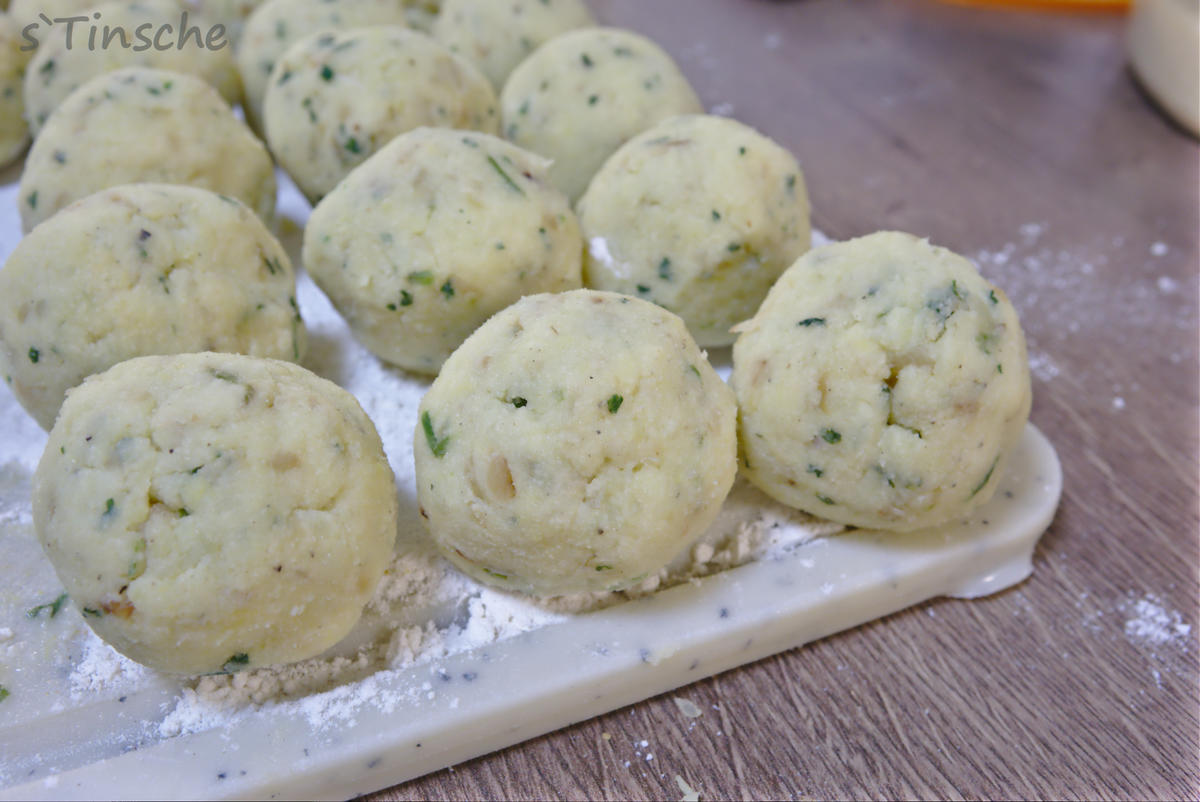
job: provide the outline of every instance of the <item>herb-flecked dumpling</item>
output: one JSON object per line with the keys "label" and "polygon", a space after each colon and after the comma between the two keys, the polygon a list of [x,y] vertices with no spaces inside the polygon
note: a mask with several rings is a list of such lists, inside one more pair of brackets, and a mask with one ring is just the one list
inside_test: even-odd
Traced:
{"label": "herb-flecked dumpling", "polygon": [[202,353],[137,358],[92,377],[69,395],[34,477],[33,510],[36,533],[71,599],[93,630],[120,652],[155,669],[182,674],[221,672],[301,660],[317,655],[344,637],[357,621],[386,568],[396,534],[397,504],[394,481],[374,426],[350,393],[291,363],[228,354]]}
{"label": "herb-flecked dumpling", "polygon": [[265,223],[272,224],[276,192],[274,164],[265,147],[209,84],[190,75],[134,66],[99,75],[76,90],[50,116],[27,157],[19,194],[21,219],[26,232],[75,201],[107,187],[135,183],[186,184],[236,198],[254,210]]}
{"label": "herb-flecked dumpling", "polygon": [[980,276],[970,261],[903,232],[882,232],[810,251],[783,274],[754,318],[742,325],[733,352],[733,385],[739,402],[739,439],[745,476],[774,498],[810,513],[849,525],[905,531],[961,520],[992,496],[1006,458],[1020,438],[1030,411],[1031,391],[1024,337],[1015,310],[1003,293]]}
{"label": "herb-flecked dumpling", "polygon": [[735,340],[730,328],[752,317],[776,279],[810,247],[809,205],[804,179],[796,159],[780,145],[739,122],[716,116],[690,115],[669,119],[632,139],[606,162],[577,206],[588,245],[584,279],[588,287],[633,295],[661,304],[682,317],[701,346],[728,345]]}
{"label": "herb-flecked dumpling", "polygon": [[423,128],[401,135],[344,179],[315,209],[306,228],[303,261],[307,270],[350,324],[355,336],[379,357],[413,371],[436,374],[449,355],[485,320],[524,295],[571,290],[581,287],[582,241],[577,220],[566,198],[547,181],[547,161],[491,135],[447,129]]}
{"label": "herb-flecked dumpling", "polygon": [[515,67],[545,42],[567,31],[595,24],[584,0],[447,0],[433,28],[433,36],[454,52],[478,65],[499,91]]}
{"label": "herb-flecked dumpling", "polygon": [[11,17],[0,13],[0,168],[5,166],[18,158],[24,151],[29,142],[30,134],[24,116],[23,85],[24,74],[30,54],[21,50],[22,43],[19,27]]}
{"label": "herb-flecked dumpling", "polygon": [[[216,36],[215,25],[201,14],[173,0],[118,0],[95,6],[91,13],[97,16],[97,47],[89,49],[84,32],[75,29],[68,43],[67,26],[59,24],[39,32],[38,46],[26,71],[24,86],[27,119],[35,138],[52,112],[76,89],[98,75],[125,67],[140,66],[194,75],[209,82],[231,106],[241,100],[241,86],[230,44],[224,35]],[[161,32],[169,34],[179,28],[186,12],[188,37],[183,47],[179,47],[181,33],[161,37],[160,44],[172,43],[168,48],[155,47],[151,38]],[[197,45],[197,38],[208,41],[211,33],[212,47]],[[106,28],[111,38],[107,46],[100,46]]]}
{"label": "herb-flecked dumpling", "polygon": [[610,28],[587,28],[560,35],[536,50],[512,72],[500,96],[504,136],[520,146],[554,160],[550,179],[573,200],[579,199],[600,167],[623,143],[662,120],[675,115],[703,112],[695,92],[670,56],[651,40],[629,31]]}
{"label": "herb-flecked dumpling", "polygon": [[352,170],[400,134],[425,125],[497,133],[499,122],[495,93],[487,79],[473,65],[426,36],[394,25],[317,33],[294,44],[278,61],[268,84],[264,107],[265,130],[271,151],[312,202],[318,201]]}
{"label": "herb-flecked dumpling", "polygon": [[19,402],[46,430],[50,428],[67,392],[88,376],[140,355],[221,350],[299,362],[306,350],[306,332],[295,301],[295,275],[284,248],[251,210],[237,200],[192,187],[160,184],[136,184],[100,191],[70,206],[37,227],[19,243],[0,272],[0,371]]}
{"label": "herb-flecked dumpling", "polygon": [[729,491],[736,471],[735,405],[732,392],[714,371],[678,317],[648,302],[611,293],[577,290],[565,294],[528,296],[490,319],[451,356],[422,402],[414,443],[418,500],[432,538],[444,555],[465,573],[492,585],[542,595],[625,588],[665,566],[711,524]]}

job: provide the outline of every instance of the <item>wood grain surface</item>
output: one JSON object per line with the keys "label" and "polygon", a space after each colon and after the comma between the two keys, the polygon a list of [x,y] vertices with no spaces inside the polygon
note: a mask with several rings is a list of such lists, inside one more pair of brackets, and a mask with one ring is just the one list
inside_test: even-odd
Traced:
{"label": "wood grain surface", "polygon": [[[678,774],[706,800],[806,798],[1198,798],[1198,480],[1197,247],[1200,147],[1151,107],[1127,71],[1121,16],[989,11],[915,0],[591,0],[604,21],[649,34],[676,57],[708,105],[752,124],[798,153],[805,170],[818,228],[838,239],[889,228],[911,231],[977,259],[985,274],[1008,291],[1023,318],[1035,375],[1034,422],[1055,442],[1067,481],[1058,516],[1037,550],[1033,578],[985,601],[937,601],[378,794],[374,799],[681,799]],[[697,719],[684,716],[674,697],[687,698],[704,712]]]}

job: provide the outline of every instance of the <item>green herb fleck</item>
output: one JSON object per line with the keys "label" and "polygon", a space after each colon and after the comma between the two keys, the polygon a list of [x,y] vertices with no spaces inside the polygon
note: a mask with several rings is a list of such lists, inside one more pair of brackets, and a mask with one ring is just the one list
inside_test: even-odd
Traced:
{"label": "green herb fleck", "polygon": [[1000,362],[997,365],[997,373],[1003,374],[1003,366]]}
{"label": "green herb fleck", "polygon": [[820,493],[816,493],[816,498],[823,503],[827,505],[834,505],[837,503],[833,499]]}
{"label": "green herb fleck", "polygon": [[728,251],[732,253],[736,252],[740,250],[742,246],[740,243],[730,243],[727,247]]}
{"label": "green herb fleck", "polygon": [[591,95],[588,99],[588,106],[594,106],[598,103],[599,99],[599,95]]}
{"label": "green herb fleck", "polygon": [[104,516],[111,516],[114,510],[115,506],[115,500],[112,498],[108,498],[105,503],[105,507]]}
{"label": "green herb fleck", "polygon": [[613,570],[613,567],[609,565],[598,565],[594,568],[598,572]]}
{"label": "green herb fleck", "polygon": [[182,518],[190,516],[190,511],[185,508],[180,508],[178,511],[178,518]]}
{"label": "green herb fleck", "polygon": [[812,464],[809,464],[807,468],[807,472],[819,478],[823,477],[824,470]]}
{"label": "green herb fleck", "polygon": [[344,144],[345,149],[353,154],[357,154],[361,153],[361,148],[355,137],[349,137]]}
{"label": "green herb fleck", "polygon": [[87,607],[82,608],[82,613],[84,617],[100,617],[104,614],[98,609]]}
{"label": "green herb fleck", "polygon": [[29,206],[33,209],[37,209],[38,197],[38,191],[34,190],[27,198],[27,202]]}
{"label": "green herb fleck", "polygon": [[797,176],[793,174],[788,176],[786,180],[786,186],[789,193],[790,194],[794,192],[795,187],[797,179]]}
{"label": "green herb fleck", "polygon": [[842,437],[840,433],[831,428],[826,428],[821,431],[821,436],[828,444],[835,444],[841,441]]}
{"label": "green herb fleck", "polygon": [[978,485],[976,485],[967,499],[973,499],[988,483],[991,478],[1000,458],[998,456],[993,462],[987,472]]}
{"label": "green herb fleck", "polygon": [[998,297],[997,297],[994,289],[989,291],[988,298],[990,302],[994,305],[999,303]]}
{"label": "green herb fleck", "polygon": [[323,65],[320,71],[320,75],[323,80],[327,82],[331,81],[334,77],[334,70],[328,65]]}
{"label": "green herb fleck", "polygon": [[623,397],[619,395],[615,394],[608,399],[607,404],[608,411],[613,414],[617,413],[623,402]]}
{"label": "green herb fleck", "polygon": [[411,306],[413,303],[413,296],[406,290],[401,290],[400,296],[400,306]]}
{"label": "green herb fleck", "polygon": [[825,318],[812,317],[803,320],[798,323],[798,326],[802,327],[825,326],[826,322]]}
{"label": "green herb fleck", "polygon": [[581,56],[581,62],[585,68],[590,68],[594,66],[593,61],[587,53],[583,53]]}
{"label": "green herb fleck", "polygon": [[56,617],[69,598],[67,593],[64,592],[51,602],[38,605],[26,611],[27,617],[32,619],[39,617],[44,610],[49,610],[49,617],[52,618]]}
{"label": "green herb fleck", "polygon": [[658,269],[659,278],[665,281],[672,281],[671,261],[668,257],[664,257],[660,263]]}
{"label": "green herb fleck", "polygon": [[53,154],[53,158],[55,162],[61,165],[66,163],[67,159],[66,153],[61,150],[56,150]]}
{"label": "green herb fleck", "polygon": [[502,178],[510,188],[522,195],[526,195],[524,191],[508,174],[500,165],[494,157],[488,156],[487,160],[493,168]]}
{"label": "green herb fleck", "polygon": [[739,156],[743,156],[745,155],[747,151],[746,147],[743,146],[739,148]]}
{"label": "green herb fleck", "polygon": [[440,291],[448,298],[452,298],[455,294],[455,290],[450,279],[446,279],[448,280],[441,286]]}
{"label": "green herb fleck", "polygon": [[238,670],[238,667],[243,667],[248,665],[250,659],[248,653],[236,653],[229,658],[222,666],[222,670],[228,673]]}
{"label": "green herb fleck", "polygon": [[702,375],[699,369],[695,365],[689,364],[688,369],[698,378],[702,378]]}
{"label": "green herb fleck", "polygon": [[722,219],[721,215],[718,211],[714,209],[711,213],[713,221],[719,221]]}
{"label": "green herb fleck", "polygon": [[216,369],[211,371],[211,375],[216,379],[230,383],[239,384],[240,382],[237,376],[228,372]]}
{"label": "green herb fleck", "polygon": [[490,575],[503,580],[507,580],[509,579],[508,575],[503,574],[492,570],[487,568],[481,568],[484,572]]}
{"label": "green herb fleck", "polygon": [[514,397],[511,401],[514,407],[519,409],[527,406],[527,399],[523,397]]}
{"label": "green herb fleck", "polygon": [[994,332],[989,333],[981,333],[977,334],[976,341],[977,345],[983,353],[990,355],[992,346],[997,338]]}
{"label": "green herb fleck", "polygon": [[429,412],[427,411],[422,414],[421,422],[428,446],[435,457],[440,458],[445,455],[448,444],[450,440],[449,436],[438,439],[435,433]]}
{"label": "green herb fleck", "polygon": [[0,685],[0,701],[7,699],[10,695],[10,691],[4,686]]}
{"label": "green herb fleck", "polygon": [[432,271],[426,270],[409,273],[407,277],[409,281],[422,285],[431,285],[434,278]]}
{"label": "green herb fleck", "polygon": [[651,290],[651,288],[645,285],[637,284],[636,287],[638,294],[648,294]]}
{"label": "green herb fleck", "polygon": [[39,363],[40,356],[40,352],[36,347],[31,347],[28,352],[28,356],[31,362],[35,364]]}

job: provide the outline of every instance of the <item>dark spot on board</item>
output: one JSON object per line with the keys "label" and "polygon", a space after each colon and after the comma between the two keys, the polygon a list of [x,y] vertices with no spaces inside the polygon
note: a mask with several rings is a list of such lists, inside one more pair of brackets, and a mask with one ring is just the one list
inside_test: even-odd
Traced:
{"label": "dark spot on board", "polygon": [[719,617],[724,619],[729,617],[729,612],[728,608],[722,607],[719,611]]}
{"label": "dark spot on board", "polygon": [[472,682],[476,679],[478,675],[474,672],[466,672],[461,675],[463,679],[468,682]]}
{"label": "dark spot on board", "polygon": [[639,657],[643,663],[650,663],[650,650],[643,648],[639,650]]}
{"label": "dark spot on board", "polygon": [[382,763],[382,759],[380,756],[369,761],[366,765],[366,769],[373,769],[378,767]]}
{"label": "dark spot on board", "polygon": [[698,659],[694,659],[688,668],[688,671],[692,671],[696,670],[699,666],[700,662]]}

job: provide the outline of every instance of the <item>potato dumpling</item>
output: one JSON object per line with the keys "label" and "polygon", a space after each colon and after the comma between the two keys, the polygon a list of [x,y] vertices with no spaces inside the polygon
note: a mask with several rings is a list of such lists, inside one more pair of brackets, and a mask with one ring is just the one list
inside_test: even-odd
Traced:
{"label": "potato dumpling", "polygon": [[704,111],[695,92],[672,59],[654,42],[630,31],[608,28],[587,28],[560,35],[538,49],[511,73],[500,98],[504,136],[522,147],[554,160],[550,179],[573,200],[579,199],[600,167],[623,143],[667,117]]}
{"label": "potato dumpling", "polygon": [[24,115],[23,80],[30,53],[21,51],[22,41],[19,27],[11,17],[0,13],[0,168],[15,161],[24,151],[29,142],[30,134]]}
{"label": "potato dumpling", "polygon": [[278,160],[312,202],[317,202],[352,170],[401,133],[423,126],[476,130],[488,133],[498,132],[497,100],[489,82],[474,66],[424,35],[392,25],[326,32],[304,38],[287,50],[272,72],[265,99],[264,116],[267,139]]}
{"label": "potato dumpling", "polygon": [[485,320],[524,295],[580,288],[582,247],[578,223],[565,197],[547,182],[547,161],[495,137],[466,131],[422,128],[400,136],[349,175],[315,209],[306,228],[303,261],[308,271],[350,324],[355,336],[379,357],[413,371],[436,374],[448,356]]}
{"label": "potato dumpling", "polygon": [[396,537],[397,503],[394,481],[375,428],[350,393],[294,364],[227,354],[201,353],[134,358],[90,379],[69,394],[34,477],[33,512],[36,533],[68,594],[94,632],[126,656],[161,671],[184,674],[230,671],[306,659],[324,651],[349,633],[384,573]]}
{"label": "potato dumpling", "polygon": [[294,299],[295,277],[285,250],[253,212],[237,200],[192,187],[141,183],[104,190],[76,203],[35,228],[16,248],[0,272],[0,372],[20,403],[43,427],[49,430],[68,390],[90,375],[136,356],[200,351],[223,351],[299,361],[306,351],[306,332]]}
{"label": "potato dumpling", "polygon": [[26,232],[76,200],[112,186],[134,183],[187,184],[236,198],[254,210],[268,225],[273,221],[276,185],[273,160],[263,145],[210,85],[193,76],[141,67],[131,67],[99,75],[76,90],[49,117],[27,158],[19,192],[21,219]]}
{"label": "potato dumpling", "polygon": [[237,51],[237,62],[244,88],[244,105],[247,121],[258,130],[262,129],[262,108],[270,76],[276,63],[292,44],[310,35],[325,31],[384,25],[406,26],[405,4],[398,0],[269,0],[254,11],[246,23]]}
{"label": "potato dumpling", "polygon": [[451,356],[421,404],[414,445],[418,502],[433,539],[445,556],[467,574],[487,584],[536,594],[551,595],[629,587],[665,565],[711,525],[731,487],[736,470],[735,405],[732,393],[713,370],[679,318],[653,304],[617,294],[580,290],[525,297],[484,324]]}
{"label": "potato dumpling", "polygon": [[585,265],[585,282],[589,287],[634,295],[660,304],[681,316],[701,346],[728,345],[735,340],[730,328],[754,315],[775,280],[810,247],[809,205],[804,179],[797,161],[787,150],[743,124],[722,117],[691,115],[672,118],[635,137],[610,158],[593,179],[577,208],[589,247]]}
{"label": "potato dumpling", "polygon": [[507,0],[501,3],[494,0],[447,0],[433,28],[434,37],[455,52],[476,64],[500,91],[514,68],[539,46],[556,36],[570,30],[595,24],[593,18],[583,0]]}
{"label": "potato dumpling", "polygon": [[[26,72],[24,86],[27,119],[35,137],[52,112],[76,89],[98,75],[124,67],[141,66],[194,75],[212,84],[231,106],[241,100],[241,86],[231,48],[226,37],[223,46],[201,47],[196,44],[196,34],[190,32],[185,47],[178,47],[182,14],[187,13],[187,31],[197,31],[202,40],[212,32],[214,23],[192,8],[186,8],[171,0],[123,0],[94,6],[91,13],[100,15],[96,22],[96,48],[86,46],[92,25],[75,24],[69,43],[65,24],[41,29],[38,34],[39,44]],[[162,43],[171,42],[172,46],[165,49],[154,47],[151,38],[169,25],[173,34],[162,37]],[[101,46],[106,27],[112,38],[107,47]]]}
{"label": "potato dumpling", "polygon": [[1013,305],[964,258],[905,233],[882,232],[809,251],[780,278],[755,317],[743,325],[733,352],[733,385],[739,402],[739,436],[744,472],[753,483],[781,502],[848,525],[905,531],[961,520],[992,496],[1005,460],[1020,437],[1031,409],[1031,390],[1024,338]]}

